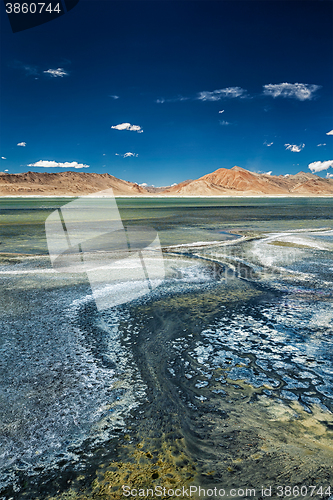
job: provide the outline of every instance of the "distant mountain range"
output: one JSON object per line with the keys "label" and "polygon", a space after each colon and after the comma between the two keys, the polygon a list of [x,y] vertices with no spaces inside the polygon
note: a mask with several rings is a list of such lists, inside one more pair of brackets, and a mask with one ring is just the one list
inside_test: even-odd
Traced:
{"label": "distant mountain range", "polygon": [[135,195],[150,196],[162,195],[167,196],[252,196],[265,195],[314,196],[333,195],[333,179],[325,179],[313,174],[301,172],[294,175],[280,176],[254,173],[237,166],[230,169],[221,168],[198,179],[185,181],[173,186],[160,188],[144,187],[137,184],[121,180],[109,174],[101,174],[69,171],[53,173],[37,172],[30,172],[19,174],[0,173],[0,196],[20,196],[24,195],[47,196],[53,195],[60,196],[64,195],[71,196],[84,195],[111,188],[116,196],[131,196]]}
{"label": "distant mountain range", "polygon": [[220,196],[218,195],[237,196],[270,195],[301,195],[305,196],[328,195],[333,195],[333,179],[325,179],[310,173],[300,172],[294,175],[282,176],[275,176],[267,174],[260,174],[251,172],[237,166],[230,169],[221,168],[196,180],[184,182],[172,187],[166,189],[163,194],[175,195]]}

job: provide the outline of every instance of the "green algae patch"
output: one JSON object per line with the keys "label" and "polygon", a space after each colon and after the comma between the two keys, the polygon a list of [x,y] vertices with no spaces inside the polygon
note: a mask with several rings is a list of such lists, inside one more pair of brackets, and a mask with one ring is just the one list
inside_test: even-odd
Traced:
{"label": "green algae patch", "polygon": [[285,241],[274,241],[266,243],[269,245],[286,247],[295,248],[305,248],[312,249],[314,248],[309,245],[303,244],[301,244]]}
{"label": "green algae patch", "polygon": [[[223,281],[215,286],[213,290],[204,290],[199,293],[192,293],[181,295],[177,295],[154,301],[153,309],[163,311],[164,315],[177,314],[185,314],[193,317],[195,314],[197,320],[207,318],[220,312],[221,306],[238,303],[240,301],[245,302],[264,295],[262,291],[251,284],[243,282],[239,283],[237,279],[231,279],[227,282]],[[153,307],[149,306],[139,306],[136,312],[148,316]]]}
{"label": "green algae patch", "polygon": [[[154,491],[156,487],[160,493],[157,498],[164,499],[170,498],[169,490],[188,488],[192,482],[196,473],[194,464],[190,463],[188,456],[184,452],[177,449],[171,444],[164,440],[160,449],[151,448],[151,443],[144,441],[134,444],[123,445],[123,451],[128,457],[123,461],[115,460],[105,467],[101,466],[102,470],[96,472],[97,477],[92,483],[91,487],[82,492],[78,491],[78,487],[74,485],[67,491],[59,495],[48,497],[48,500],[88,500],[93,499],[116,500],[125,498],[124,492],[135,489],[138,497],[143,489],[146,495],[147,490]],[[180,494],[177,498],[185,498]]]}
{"label": "green algae patch", "polygon": [[[110,498],[115,499],[123,497],[123,485],[130,489],[141,490],[153,489],[157,486],[167,490],[189,485],[193,478],[195,472],[186,455],[181,452],[175,456],[171,447],[165,443],[161,451],[156,450],[146,451],[147,449],[143,444],[132,452],[133,463],[114,462],[110,464],[110,468],[106,471],[101,479],[96,479],[94,483],[94,490],[106,494],[106,498]],[[169,498],[169,495],[162,495],[158,498]]]}

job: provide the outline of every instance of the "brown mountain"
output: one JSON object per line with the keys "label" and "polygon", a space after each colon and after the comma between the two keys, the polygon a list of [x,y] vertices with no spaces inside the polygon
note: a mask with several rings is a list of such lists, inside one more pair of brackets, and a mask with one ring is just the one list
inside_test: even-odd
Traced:
{"label": "brown mountain", "polygon": [[196,180],[188,180],[171,187],[161,188],[144,187],[137,184],[121,180],[109,174],[102,174],[66,171],[54,173],[36,172],[30,172],[19,174],[0,173],[0,196],[9,196],[32,195],[39,196],[54,195],[58,196],[67,195],[75,196],[88,194],[111,188],[116,196],[122,195],[127,196],[139,195],[148,196],[164,195],[183,196],[244,196],[267,195],[310,196],[333,195],[333,179],[325,179],[310,173],[299,172],[298,174],[286,176],[275,176],[251,172],[236,166],[230,169],[221,168]]}
{"label": "brown mountain", "polygon": [[298,174],[286,176],[275,176],[250,172],[240,167],[236,166],[230,169],[221,168],[196,180],[189,182],[176,185],[165,190],[163,194],[167,195],[194,196],[213,196],[224,195],[228,196],[275,195],[316,196],[321,195],[333,195],[333,179],[325,179],[310,173],[299,172]]}
{"label": "brown mountain", "polygon": [[44,196],[49,195],[55,195],[59,196],[64,195],[85,195],[107,189],[112,188],[115,195],[145,195],[150,194],[142,187],[137,184],[121,180],[109,174],[103,174],[80,172],[65,171],[56,173],[30,172],[19,174],[12,174],[0,173],[0,196],[13,195],[13,196],[28,195]]}

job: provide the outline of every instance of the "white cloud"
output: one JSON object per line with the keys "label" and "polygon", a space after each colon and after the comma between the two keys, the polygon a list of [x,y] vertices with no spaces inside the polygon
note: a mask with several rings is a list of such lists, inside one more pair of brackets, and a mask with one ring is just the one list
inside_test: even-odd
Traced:
{"label": "white cloud", "polygon": [[78,169],[85,168],[89,168],[89,165],[82,164],[72,161],[74,162],[63,162],[65,163],[60,162],[44,160],[40,160],[37,162],[32,164],[28,164],[29,167],[33,167],[52,168],[73,168]]}
{"label": "white cloud", "polygon": [[327,173],[326,176],[326,178],[333,178],[333,174]]}
{"label": "white cloud", "polygon": [[128,152],[124,154],[121,154],[115,153],[115,155],[120,156],[124,157],[122,158],[131,157],[138,157],[138,154],[132,153],[133,152]]}
{"label": "white cloud", "polygon": [[269,84],[263,86],[264,90],[262,94],[271,96],[275,98],[280,96],[285,98],[288,97],[294,98],[302,101],[306,100],[310,100],[313,98],[313,94],[322,86],[311,84],[307,84],[297,83],[293,84],[287,83],[283,83],[279,84]]}
{"label": "white cloud", "polygon": [[223,113],[225,110],[220,110],[219,113]]}
{"label": "white cloud", "polygon": [[212,91],[202,91],[197,94],[197,98],[198,100],[207,101],[216,101],[220,100],[224,98],[231,98],[242,97],[246,94],[246,90],[243,89],[239,87],[227,87],[229,88],[220,89]]}
{"label": "white cloud", "polygon": [[10,170],[7,169],[5,170],[4,171],[4,172],[8,172]]}
{"label": "white cloud", "polygon": [[129,123],[123,123],[115,126],[111,126],[112,129],[120,130],[124,130],[135,131],[139,133],[142,133],[143,131],[140,126],[136,125],[132,125]]}
{"label": "white cloud", "polygon": [[26,147],[26,142],[21,142],[17,144],[17,146],[24,147]]}
{"label": "white cloud", "polygon": [[325,134],[328,135],[333,135],[333,130],[332,130],[327,133]]}
{"label": "white cloud", "polygon": [[43,72],[52,75],[50,76],[57,77],[61,77],[66,76],[69,74],[63,68],[60,68],[56,69],[50,69]]}
{"label": "white cloud", "polygon": [[316,161],[309,164],[308,167],[311,171],[312,172],[319,172],[325,170],[326,170],[331,167],[333,167],[333,160],[327,160],[327,161],[320,162],[322,161]]}
{"label": "white cloud", "polygon": [[114,99],[114,100],[119,99],[119,96],[115,95],[110,95],[108,96]]}
{"label": "white cloud", "polygon": [[148,184],[144,182],[144,183],[139,184],[139,186],[146,187],[148,186]]}
{"label": "white cloud", "polygon": [[219,123],[221,123],[219,124],[225,126],[230,124],[231,123],[224,120],[222,122],[221,119]]}
{"label": "white cloud", "polygon": [[255,170],[255,172],[259,174],[270,175],[272,174],[272,171],[265,172],[260,170]]}
{"label": "white cloud", "polygon": [[180,96],[178,96],[178,97],[166,99],[164,98],[157,99],[155,102],[161,104],[167,102],[176,102],[189,100],[191,98]]}
{"label": "white cloud", "polygon": [[267,147],[271,147],[269,146],[273,145],[273,142],[267,143],[267,142],[266,140],[263,144],[267,146]]}
{"label": "white cloud", "polygon": [[123,155],[124,158],[129,157],[138,157],[138,154],[130,153],[132,152],[128,152]]}
{"label": "white cloud", "polygon": [[317,147],[324,146],[326,146],[326,143],[320,143],[322,144],[317,144]]}
{"label": "white cloud", "polygon": [[286,150],[289,150],[293,152],[300,152],[305,146],[304,142],[303,144],[297,145],[285,144]]}
{"label": "white cloud", "polygon": [[1,159],[5,160],[7,158],[5,157],[1,157]]}

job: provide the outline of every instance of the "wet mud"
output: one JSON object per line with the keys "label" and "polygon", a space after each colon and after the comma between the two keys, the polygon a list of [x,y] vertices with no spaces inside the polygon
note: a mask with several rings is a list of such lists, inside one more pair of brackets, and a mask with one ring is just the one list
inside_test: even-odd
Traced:
{"label": "wet mud", "polygon": [[[169,489],[196,486],[206,489],[223,488],[228,491],[232,488],[242,491],[254,489],[256,498],[262,498],[262,489],[272,487],[270,498],[281,498],[276,489],[278,485],[296,487],[315,485],[323,498],[329,498],[333,483],[333,414],[318,405],[311,405],[306,409],[296,401],[287,402],[266,394],[273,388],[266,385],[255,387],[241,380],[233,380],[228,377],[228,367],[208,369],[204,362],[199,363],[190,354],[205,325],[220,314],[221,306],[233,307],[241,300],[249,306],[267,298],[267,290],[235,279],[227,284],[221,283],[200,293],[176,295],[135,307],[132,312],[139,327],[131,334],[131,328],[124,322],[122,327],[126,344],[131,346],[135,361],[148,388],[147,395],[148,401],[135,411],[127,422],[127,432],[119,437],[112,459],[107,457],[98,465],[95,479],[89,485],[86,478],[79,476],[70,481],[67,489],[47,499],[125,499],[123,485],[144,496],[147,489],[162,488],[161,498],[170,498]],[[176,340],[183,346],[178,355],[173,346]],[[193,493],[191,498],[199,498],[198,493]],[[314,497],[308,493],[301,498]],[[211,496],[201,494],[200,499]],[[235,498],[246,498],[236,494]],[[188,497],[181,494],[179,498]]]}

